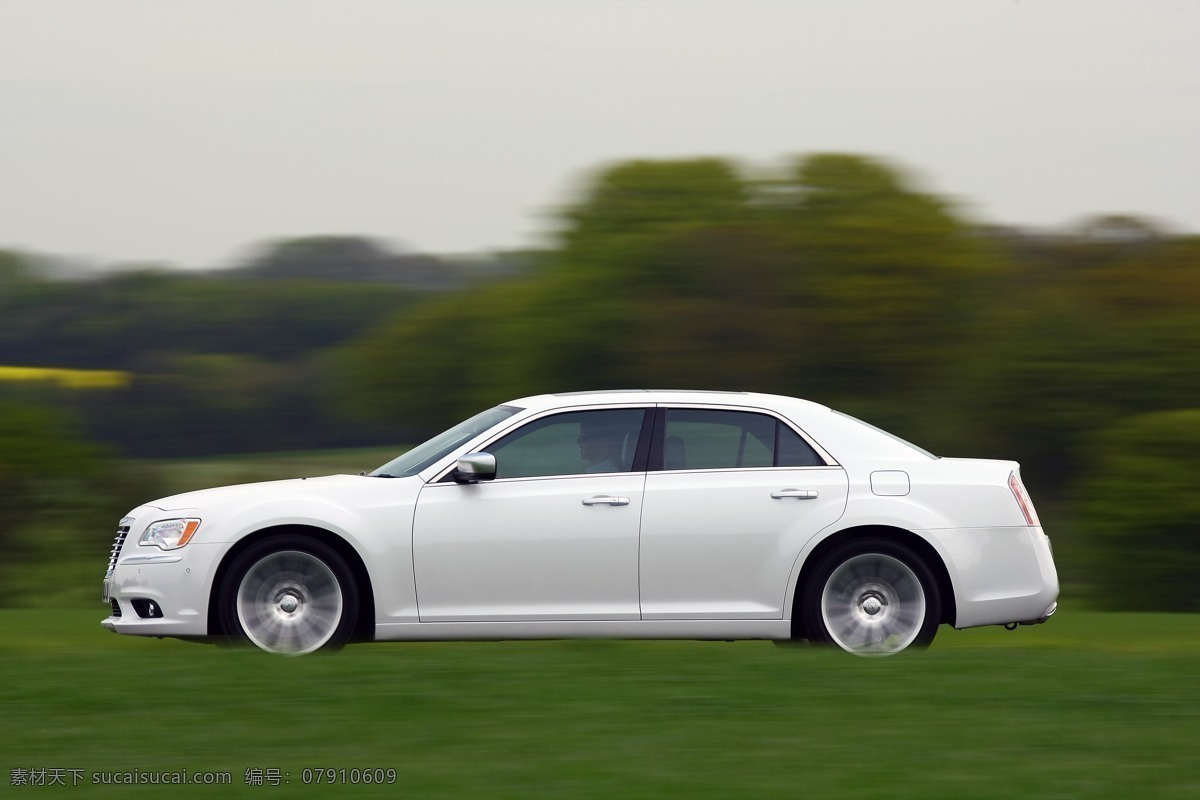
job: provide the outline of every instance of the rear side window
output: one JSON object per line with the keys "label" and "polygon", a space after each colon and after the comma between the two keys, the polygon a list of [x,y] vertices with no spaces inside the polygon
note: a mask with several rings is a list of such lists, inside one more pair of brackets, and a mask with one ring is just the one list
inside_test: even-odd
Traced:
{"label": "rear side window", "polygon": [[750,412],[701,409],[667,409],[662,449],[662,468],[666,470],[684,470],[811,466],[823,465],[821,458],[795,431],[772,416]]}

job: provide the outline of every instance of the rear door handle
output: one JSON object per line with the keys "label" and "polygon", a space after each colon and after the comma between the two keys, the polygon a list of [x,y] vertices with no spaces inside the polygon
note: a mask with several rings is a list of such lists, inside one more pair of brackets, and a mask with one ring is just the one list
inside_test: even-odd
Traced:
{"label": "rear door handle", "polygon": [[589,498],[583,499],[582,504],[586,506],[601,505],[621,506],[628,505],[630,501],[628,497],[604,496],[597,496]]}
{"label": "rear door handle", "polygon": [[802,500],[816,499],[819,493],[815,490],[785,489],[772,492],[771,497],[775,499],[785,499],[792,498]]}

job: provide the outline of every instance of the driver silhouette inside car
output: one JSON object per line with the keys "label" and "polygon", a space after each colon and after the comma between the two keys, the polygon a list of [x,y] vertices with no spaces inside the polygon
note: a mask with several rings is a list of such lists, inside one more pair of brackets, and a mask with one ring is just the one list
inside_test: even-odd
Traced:
{"label": "driver silhouette inside car", "polygon": [[622,458],[622,448],[625,436],[625,430],[605,426],[581,424],[578,442],[581,460],[586,464],[585,473],[593,473],[622,472],[626,471]]}

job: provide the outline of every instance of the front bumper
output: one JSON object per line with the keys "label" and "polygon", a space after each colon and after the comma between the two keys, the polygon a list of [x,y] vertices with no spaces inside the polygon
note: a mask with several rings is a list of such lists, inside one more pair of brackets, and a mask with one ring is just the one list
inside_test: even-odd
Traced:
{"label": "front bumper", "polygon": [[194,542],[179,550],[164,553],[156,548],[129,547],[119,556],[111,575],[104,580],[111,614],[100,623],[104,628],[117,633],[149,636],[200,637],[208,635],[208,605],[213,575],[228,545],[222,544],[204,544]]}

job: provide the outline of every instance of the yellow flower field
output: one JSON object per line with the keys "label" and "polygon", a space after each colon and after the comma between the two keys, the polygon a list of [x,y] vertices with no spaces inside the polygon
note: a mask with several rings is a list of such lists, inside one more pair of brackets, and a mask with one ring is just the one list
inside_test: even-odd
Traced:
{"label": "yellow flower field", "polygon": [[56,368],[13,366],[0,366],[0,381],[40,381],[57,383],[61,388],[74,389],[100,389],[121,388],[129,385],[132,379],[131,373],[112,370],[87,370]]}

